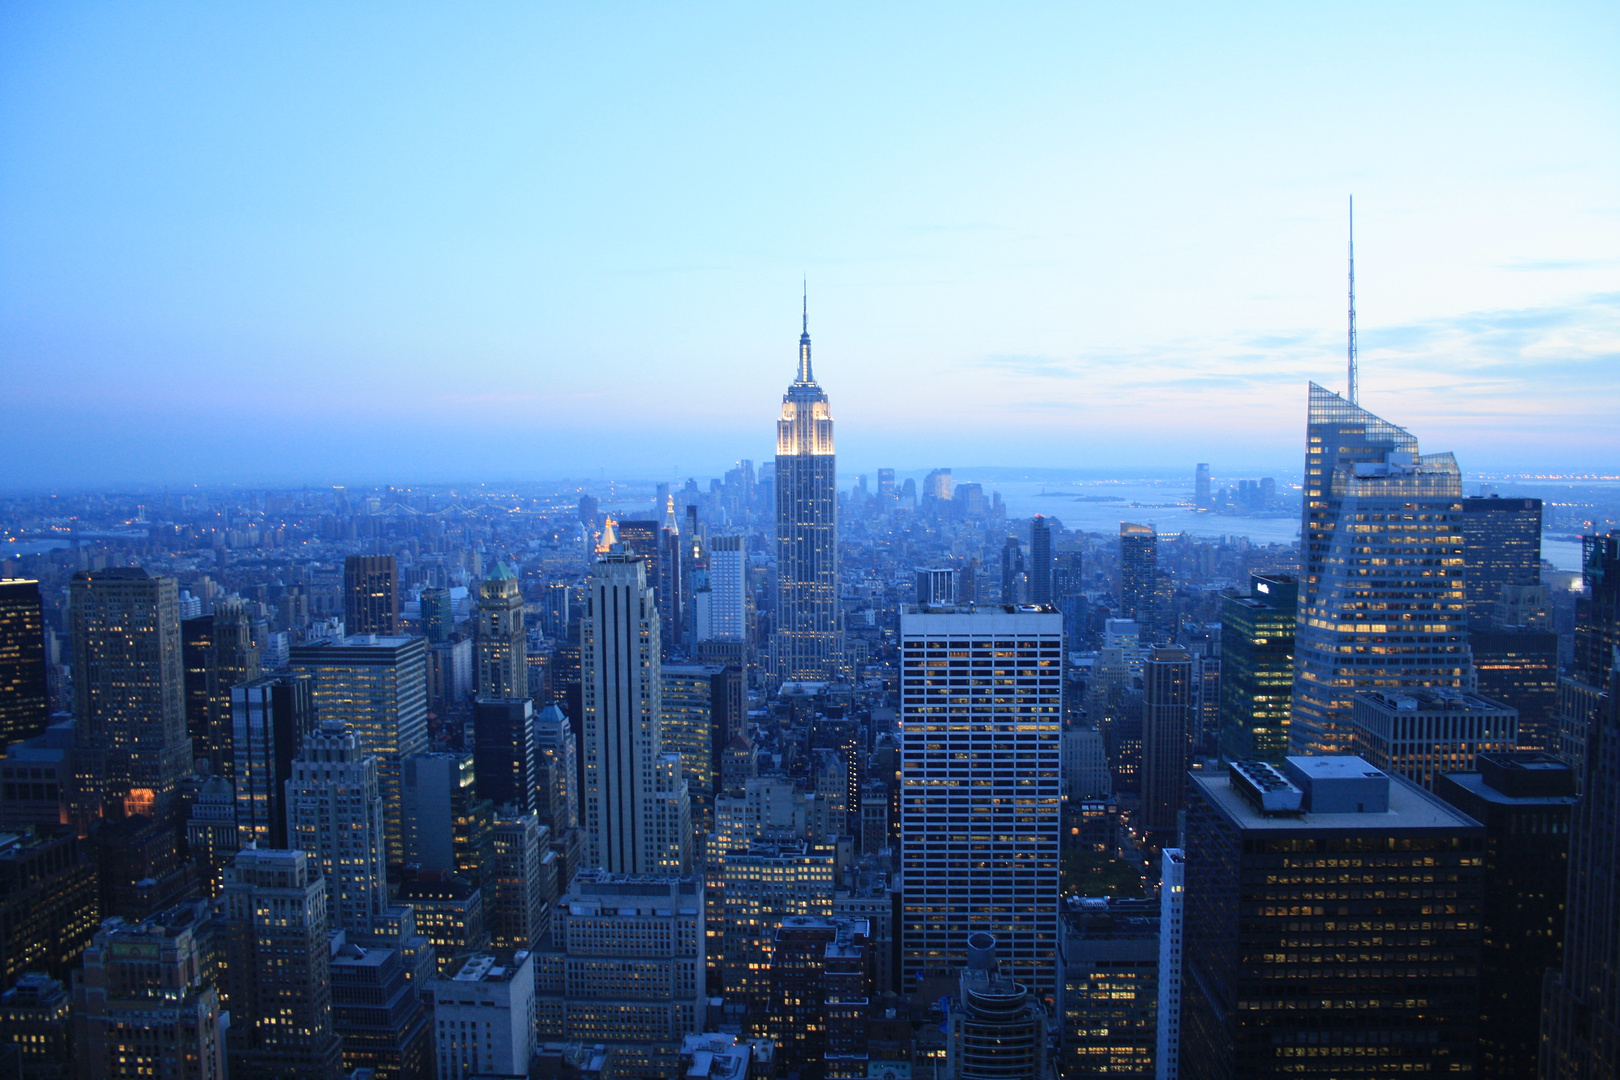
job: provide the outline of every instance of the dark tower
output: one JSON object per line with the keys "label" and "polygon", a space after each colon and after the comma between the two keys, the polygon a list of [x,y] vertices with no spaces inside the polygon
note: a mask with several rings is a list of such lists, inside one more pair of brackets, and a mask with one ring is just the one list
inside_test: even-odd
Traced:
{"label": "dark tower", "polygon": [[0,747],[41,735],[47,725],[49,713],[44,649],[42,601],[38,581],[4,578],[0,583]]}
{"label": "dark tower", "polygon": [[349,635],[365,634],[394,635],[398,633],[398,599],[396,562],[393,555],[349,556],[345,559],[344,581],[345,632]]}

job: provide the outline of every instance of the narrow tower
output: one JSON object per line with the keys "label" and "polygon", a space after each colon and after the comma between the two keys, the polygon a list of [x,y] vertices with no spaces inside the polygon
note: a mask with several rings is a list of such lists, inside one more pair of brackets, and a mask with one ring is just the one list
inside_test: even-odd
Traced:
{"label": "narrow tower", "polygon": [[825,681],[838,677],[841,638],[837,605],[838,579],[836,476],[833,429],[828,398],[813,377],[806,294],[796,379],[785,393],[778,427],[775,481],[777,516],[777,622],[772,651],[775,674],[780,681]]}

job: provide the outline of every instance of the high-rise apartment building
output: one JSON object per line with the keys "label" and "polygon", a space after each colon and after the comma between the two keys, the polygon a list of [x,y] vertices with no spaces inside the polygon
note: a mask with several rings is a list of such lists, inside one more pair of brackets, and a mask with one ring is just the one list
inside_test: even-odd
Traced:
{"label": "high-rise apartment building", "polygon": [[1536,1075],[1542,985],[1548,970],[1562,967],[1570,824],[1576,797],[1573,771],[1554,756],[1542,751],[1479,754],[1475,771],[1444,772],[1435,777],[1433,792],[1485,826],[1481,1016],[1477,1075],[1483,1080],[1505,1080]]}
{"label": "high-rise apartment building", "polygon": [[1159,538],[1151,526],[1122,522],[1120,528],[1121,613],[1123,618],[1136,620],[1143,634],[1149,641],[1156,640],[1159,632],[1157,551]]}
{"label": "high-rise apartment building", "polygon": [[177,808],[177,787],[192,768],[192,749],[186,726],[177,583],[173,578],[152,576],[139,567],[76,572],[71,582],[76,752],[81,826],[96,817],[146,814],[170,824]]}
{"label": "high-rise apartment building", "polygon": [[0,578],[0,748],[42,735],[48,723],[49,705],[45,657],[43,611],[39,583],[35,580]]}
{"label": "high-rise apartment building", "polygon": [[1422,686],[1467,690],[1475,681],[1466,628],[1463,516],[1460,473],[1452,454],[1419,455],[1416,438],[1314,383],[1310,388],[1295,677],[1289,742],[1294,753],[1333,754],[1348,750],[1352,741],[1351,706],[1355,691]]}
{"label": "high-rise apartment building", "polygon": [[1223,595],[1221,610],[1218,736],[1220,755],[1230,760],[1262,759],[1279,765],[1286,754],[1293,683],[1298,581],[1289,575],[1252,575],[1248,596]]}
{"label": "high-rise apartment building", "polygon": [[362,750],[357,737],[341,720],[323,721],[321,729],[306,739],[301,754],[292,764],[292,775],[287,787],[289,845],[307,853],[326,882],[329,920],[334,927],[358,933],[368,932],[389,903],[385,869],[384,810],[380,794],[377,757]]}
{"label": "high-rise apartment building", "polygon": [[706,1029],[704,885],[699,877],[629,876],[588,869],[582,870],[557,908],[552,948],[536,954],[536,1014],[539,1039],[601,1044],[614,1053],[614,1075],[642,1080],[662,1080],[676,1073],[683,1036]]}
{"label": "high-rise apartment building", "polygon": [[427,750],[426,644],[423,639],[366,634],[337,640],[320,640],[292,647],[290,661],[293,672],[310,675],[316,711],[321,721],[343,721],[356,739],[360,752],[376,756],[384,810],[388,861],[403,864],[401,763],[404,758]]}
{"label": "high-rise apartment building", "polygon": [[1470,628],[1487,629],[1496,621],[1496,607],[1510,588],[1538,588],[1541,584],[1542,499],[1491,496],[1462,499],[1466,605]]}
{"label": "high-rise apartment building", "polygon": [[214,981],[208,903],[197,902],[165,910],[138,924],[114,918],[103,923],[72,982],[72,1014],[77,1075],[87,1080],[226,1080],[226,1016]]}
{"label": "high-rise apartment building", "polygon": [[1039,605],[1054,604],[1052,538],[1050,524],[1044,516],[1036,514],[1032,523],[1031,552],[1028,570],[1030,589],[1029,602]]}
{"label": "high-rise apartment building", "polygon": [[1061,807],[1062,618],[1052,609],[906,607],[901,610],[901,719],[902,953],[904,985],[909,993],[921,973],[962,966],[968,934],[981,930],[996,936],[1004,968],[1041,998],[1053,995],[1057,934],[1058,854]]}
{"label": "high-rise apartment building", "polygon": [[524,601],[516,576],[504,562],[499,562],[490,576],[481,583],[476,624],[477,656],[477,691],[482,698],[525,698],[529,696],[527,686],[527,642],[524,625],[523,608]]}
{"label": "high-rise apartment building", "polygon": [[480,694],[473,707],[474,762],[479,794],[497,807],[512,806],[524,811],[535,809],[539,778],[533,702],[527,698],[492,698]]}
{"label": "high-rise apartment building", "polygon": [[246,847],[250,842],[266,848],[288,848],[286,790],[292,775],[292,763],[316,725],[311,680],[303,675],[280,675],[259,678],[230,688],[233,728],[232,753],[239,846]]}
{"label": "high-rise apartment building", "polygon": [[838,601],[839,580],[838,559],[836,464],[833,421],[827,395],[813,378],[806,308],[797,375],[784,397],[777,433],[775,468],[777,584],[774,636],[772,646],[773,671],[779,681],[823,681],[837,678],[842,664],[842,629]]}
{"label": "high-rise apartment building", "polygon": [[399,634],[398,574],[395,557],[391,555],[352,555],[345,558],[344,575],[344,605],[345,633],[349,635],[371,634],[390,636]]}
{"label": "high-rise apartment building", "polygon": [[[677,758],[665,764],[661,733],[660,624],[644,562],[610,537],[607,550],[593,566],[581,631],[584,738],[583,806],[587,864],[618,873],[651,873],[672,865],[688,870],[691,864],[690,809]],[[687,808],[684,836],[680,821],[682,805]]]}
{"label": "high-rise apartment building", "polygon": [[304,851],[248,848],[239,852],[226,870],[223,902],[225,939],[225,983],[231,1019],[227,1046],[231,1075],[241,1080],[299,1077],[338,1080],[341,1063],[340,1041],[333,1031],[325,882]]}
{"label": "high-rise apartment building", "polygon": [[1412,784],[1349,756],[1287,757],[1281,769],[1264,762],[1231,763],[1228,775],[1194,774],[1188,815],[1185,872],[1184,968],[1180,1074],[1195,1080],[1244,1080],[1305,1074],[1338,1077],[1472,1070],[1478,1037],[1484,830],[1476,821]]}
{"label": "high-rise apartment building", "polygon": [[[1605,684],[1607,690],[1589,719],[1585,757],[1578,768],[1581,796],[1574,808],[1569,841],[1569,871],[1562,969],[1550,972],[1544,988],[1539,1075],[1543,1080],[1594,1080],[1613,1077],[1620,1059],[1620,997],[1614,980],[1620,969],[1620,675],[1611,674]],[[1615,536],[1609,535],[1609,555],[1613,555]]]}
{"label": "high-rise apartment building", "polygon": [[1174,843],[1180,813],[1185,805],[1186,778],[1195,732],[1192,678],[1193,660],[1186,650],[1179,647],[1154,647],[1143,664],[1143,737],[1142,794],[1143,823],[1150,834],[1161,843]]}

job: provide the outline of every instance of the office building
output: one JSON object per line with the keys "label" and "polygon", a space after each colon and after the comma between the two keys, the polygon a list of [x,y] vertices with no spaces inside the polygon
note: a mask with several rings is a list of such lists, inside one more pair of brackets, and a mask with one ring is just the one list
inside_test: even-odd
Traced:
{"label": "office building", "polygon": [[957,995],[949,1001],[946,1022],[947,1050],[944,1075],[949,1080],[1039,1080],[1047,1075],[1047,1017],[1031,990],[1004,972],[997,962],[997,938],[978,930],[965,941],[966,963],[961,973]]}
{"label": "office building", "polygon": [[660,626],[660,653],[667,657],[680,642],[681,610],[681,547],[678,532],[672,525],[667,527],[657,520],[624,520],[616,523],[616,536],[630,554],[643,560],[648,586],[656,600]]}
{"label": "office building", "polygon": [[458,873],[481,888],[493,869],[493,807],[477,786],[473,753],[465,751],[447,751],[415,755],[404,760],[403,782],[405,865],[423,870]]}
{"label": "office building", "polygon": [[491,942],[496,949],[515,950],[538,948],[549,942],[551,910],[560,890],[557,875],[558,857],[551,848],[549,828],[541,825],[533,811],[517,814],[496,814],[493,831],[493,869],[487,876],[486,905]]}
{"label": "office building", "polygon": [[903,884],[902,947],[904,987],[909,992],[922,972],[963,965],[968,934],[981,930],[996,936],[1004,969],[1043,999],[1053,995],[1057,931],[1058,849],[1061,805],[1062,617],[1049,609],[962,608],[925,610],[907,606],[901,612],[901,787],[900,810]]}
{"label": "office building", "polygon": [[429,645],[427,658],[428,699],[434,711],[452,710],[465,703],[473,695],[476,677],[474,646],[472,639],[457,636],[446,642]]}
{"label": "office building", "polygon": [[560,708],[552,704],[539,711],[535,720],[537,759],[537,804],[540,824],[549,828],[553,848],[557,853],[559,882],[565,889],[583,859],[583,833],[580,827],[577,743],[572,726]]}
{"label": "office building", "polygon": [[1049,605],[1054,603],[1052,538],[1050,524],[1043,515],[1035,515],[1032,524],[1031,553],[1028,571],[1030,586],[1030,602],[1039,605]]}
{"label": "office building", "polygon": [[1362,691],[1355,694],[1352,718],[1354,727],[1353,744],[1359,756],[1376,768],[1400,775],[1432,791],[1435,777],[1442,772],[1473,771],[1478,754],[1511,752],[1517,746],[1517,714],[1510,708],[1472,694],[1456,691],[1413,688],[1396,691]]}
{"label": "office building", "polygon": [[[1545,1080],[1581,1080],[1613,1076],[1620,1054],[1620,996],[1615,993],[1615,973],[1620,970],[1620,677],[1611,675],[1590,723],[1588,750],[1578,770],[1581,796],[1574,807],[1569,840],[1569,872],[1562,968],[1549,973],[1544,989],[1539,1076]],[[1607,575],[1600,585],[1614,587],[1612,564],[1598,568]],[[1609,535],[1607,555],[1613,558],[1615,536]]]}
{"label": "office building", "polygon": [[721,925],[710,928],[720,943],[719,955],[710,957],[719,968],[727,1002],[744,1008],[755,1023],[762,1021],[770,987],[771,960],[777,929],[787,917],[831,917],[834,893],[835,858],[833,850],[798,839],[760,841],[718,853]]}
{"label": "office building", "polygon": [[43,972],[54,978],[66,980],[90,942],[102,915],[96,871],[85,843],[72,834],[48,835],[0,833],[0,983],[9,986],[27,972]]}
{"label": "office building", "polygon": [[344,575],[344,628],[347,635],[369,635],[392,636],[399,634],[398,613],[398,577],[395,557],[391,555],[352,555],[345,558]]}
{"label": "office building", "polygon": [[5,1061],[3,1049],[10,1045],[21,1068],[9,1075],[34,1080],[59,1080],[73,1075],[71,1015],[71,1002],[63,982],[38,972],[24,975],[0,996],[0,1061]]}
{"label": "office building", "polygon": [[1462,498],[1466,606],[1470,628],[1487,629],[1495,623],[1498,603],[1513,587],[1535,589],[1541,586],[1542,501],[1538,499],[1489,497]]}
{"label": "office building", "polygon": [[452,594],[448,588],[428,586],[422,589],[419,602],[421,630],[430,647],[448,642],[456,625]]}
{"label": "office building", "polygon": [[1471,689],[1474,675],[1467,639],[1461,477],[1452,454],[1419,455],[1416,438],[1313,383],[1310,392],[1295,676],[1289,744],[1295,754],[1337,754],[1352,744],[1351,706],[1355,691],[1421,687]]}
{"label": "office building", "polygon": [[239,1080],[291,1077],[337,1080],[341,1064],[340,1043],[332,1028],[326,885],[303,850],[244,849],[224,874],[225,985],[231,1018],[227,1048],[231,1075]]}
{"label": "office building", "polygon": [[1195,472],[1194,508],[1198,510],[1207,510],[1213,508],[1210,466],[1206,463],[1197,463]]}
{"label": "office building", "polygon": [[1287,757],[1281,769],[1264,762],[1231,763],[1227,774],[1193,774],[1185,852],[1185,935],[1180,1074],[1195,1080],[1316,1075],[1350,1077],[1412,1072],[1470,1072],[1475,1064],[1478,1027],[1484,827],[1419,787],[1349,756]]}
{"label": "office building", "polygon": [[316,712],[321,721],[343,721],[356,739],[360,752],[376,756],[384,813],[388,861],[393,864],[403,863],[401,760],[427,750],[426,648],[424,639],[367,635],[309,642],[292,648],[290,662],[293,672],[310,676]]}
{"label": "office building", "polygon": [[520,951],[513,955],[474,954],[458,961],[454,971],[434,981],[430,987],[434,1052],[438,1080],[468,1080],[472,1077],[527,1077],[534,1044],[535,966],[530,952]]}
{"label": "office building", "polygon": [[44,734],[50,711],[46,672],[42,599],[38,582],[33,580],[4,578],[0,580],[0,748]]}
{"label": "office building", "polygon": [[1583,536],[1583,583],[1585,592],[1577,601],[1574,640],[1574,678],[1590,686],[1602,687],[1607,685],[1620,643],[1620,531],[1612,531],[1606,535]]}
{"label": "office building", "polygon": [[1223,595],[1221,609],[1218,741],[1220,755],[1229,760],[1261,759],[1279,765],[1287,752],[1293,681],[1298,581],[1289,575],[1252,575],[1248,596]]}
{"label": "office building", "polygon": [[1116,1077],[1143,1080],[1154,1079],[1159,1009],[1160,905],[1152,900],[1092,897],[1067,900],[1061,922],[1058,1015],[1059,1075],[1065,1080]]}
{"label": "office building", "polygon": [[699,640],[742,642],[747,640],[746,600],[747,584],[747,538],[741,535],[711,536],[707,548],[709,567],[709,610],[705,631],[699,633]]}
{"label": "office building", "polygon": [[376,756],[362,751],[358,739],[341,720],[328,720],[306,740],[301,754],[292,764],[292,775],[286,789],[289,845],[307,853],[326,883],[330,925],[355,933],[367,933],[389,904],[385,867],[385,829]]}
{"label": "office building", "polygon": [[776,505],[776,621],[772,646],[773,674],[780,682],[827,681],[838,678],[842,663],[842,630],[838,599],[837,495],[834,426],[827,395],[813,378],[806,310],[796,378],[784,396],[777,435],[774,481]]}
{"label": "office building", "polygon": [[1120,528],[1121,616],[1137,622],[1150,641],[1156,640],[1159,632],[1157,546],[1158,536],[1151,526],[1122,522]]}
{"label": "office building", "polygon": [[869,962],[870,928],[864,919],[790,916],[775,928],[769,975],[769,995],[760,1031],[775,1044],[775,1062],[779,1073],[822,1077],[826,1080],[863,1079],[868,1076],[868,1011],[872,994]]}
{"label": "office building", "polygon": [[1144,665],[1143,697],[1142,820],[1148,834],[1161,844],[1175,842],[1179,816],[1185,805],[1185,780],[1195,735],[1192,680],[1193,658],[1181,647],[1156,647],[1150,652]]}
{"label": "office building", "polygon": [[1475,771],[1442,772],[1435,777],[1434,793],[1485,826],[1480,1035],[1476,1074],[1485,1080],[1535,1076],[1538,1058],[1541,996],[1545,973],[1562,965],[1570,821],[1576,800],[1574,771],[1551,754],[1541,751],[1479,754]]}
{"label": "office building", "polygon": [[[232,694],[235,687],[259,679],[261,674],[261,655],[252,633],[252,622],[245,603],[239,597],[227,597],[216,602],[211,619],[210,692],[209,725],[206,750],[215,771],[229,779],[234,779],[234,710]],[[199,748],[194,744],[194,754]]]}
{"label": "office building", "polygon": [[213,979],[208,904],[200,902],[168,909],[143,922],[132,923],[116,917],[103,922],[72,981],[72,1013],[74,1052],[79,1077],[88,1080],[220,1080],[226,1079],[226,1017]]}
{"label": "office building", "polygon": [[701,837],[713,830],[713,802],[718,786],[723,747],[745,726],[742,670],[737,666],[702,664],[698,665],[666,665],[661,668],[662,745],[665,752],[679,754],[682,775],[688,789],[694,826]]}
{"label": "office building", "polygon": [[1178,1080],[1180,1073],[1180,1047],[1182,1000],[1182,969],[1185,904],[1185,851],[1175,848],[1164,848],[1161,858],[1158,1014],[1155,1066],[1157,1080]]}
{"label": "office building", "polygon": [[[662,1080],[674,1075],[684,1035],[706,1030],[704,889],[702,878],[620,875],[587,868],[578,874],[557,909],[552,948],[536,954],[538,1038],[601,1045],[614,1055],[616,1076]],[[633,979],[623,976],[627,968],[636,971]]]}
{"label": "office building", "polygon": [[232,751],[236,818],[240,833],[239,848],[251,843],[270,848],[288,848],[286,790],[292,775],[292,763],[307,736],[314,731],[315,715],[311,679],[300,674],[263,677],[232,687],[229,691],[233,721]]}
{"label": "office building", "polygon": [[434,1071],[428,1010],[417,985],[411,982],[397,949],[385,947],[366,948],[347,941],[334,953],[330,965],[334,1031],[342,1040],[343,1070],[371,1069],[374,1080],[433,1080]]}
{"label": "office building", "polygon": [[[684,869],[691,866],[690,816],[684,783],[679,780],[679,762],[666,766],[661,736],[662,695],[659,618],[643,562],[615,540],[610,529],[603,542],[607,549],[593,566],[581,631],[584,738],[583,809],[586,864],[621,873],[651,873],[672,863]],[[687,806],[687,828],[682,835],[678,807]]]}
{"label": "office building", "polygon": [[450,871],[421,869],[408,866],[397,895],[397,902],[412,909],[417,929],[433,947],[438,972],[441,976],[469,952],[486,949],[489,942],[483,893],[476,881]]}
{"label": "office building", "polygon": [[1557,711],[1559,672],[1557,632],[1515,628],[1470,630],[1470,646],[1477,678],[1477,691],[1479,695],[1512,708],[1518,713],[1517,736],[1519,749],[1557,750]]}
{"label": "office building", "polygon": [[[238,829],[236,794],[231,782],[219,776],[209,776],[195,794],[185,826],[186,850],[203,885],[203,896],[210,898],[219,896],[223,888],[225,870],[243,844]],[[285,819],[283,815],[281,832],[285,833]]]}
{"label": "office building", "polygon": [[186,733],[177,584],[173,578],[152,576],[139,567],[76,572],[71,582],[77,785],[82,829],[96,817],[144,814],[174,825],[179,782],[192,771],[191,742]]}
{"label": "office building", "polygon": [[523,613],[524,600],[516,576],[505,562],[498,562],[491,575],[480,584],[476,625],[477,655],[477,690],[480,697],[499,699],[519,699],[528,697],[527,680],[527,644]]}
{"label": "office building", "polygon": [[498,807],[512,806],[524,811],[535,809],[539,779],[533,702],[527,698],[494,698],[479,694],[473,712],[474,765],[479,795]]}

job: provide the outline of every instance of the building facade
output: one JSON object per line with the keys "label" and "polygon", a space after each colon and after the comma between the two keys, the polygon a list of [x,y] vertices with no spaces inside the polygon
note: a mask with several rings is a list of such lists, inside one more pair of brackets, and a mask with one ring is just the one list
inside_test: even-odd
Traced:
{"label": "building facade", "polygon": [[389,904],[385,862],[385,828],[376,755],[362,752],[358,739],[342,721],[323,721],[321,729],[306,740],[302,753],[294,761],[287,789],[289,845],[307,853],[326,882],[330,925],[356,933],[366,933]]}
{"label": "building facade", "polygon": [[527,640],[524,627],[523,598],[516,576],[505,562],[499,562],[489,577],[480,584],[476,625],[477,657],[477,691],[481,698],[525,698],[529,696],[527,686]]}
{"label": "building facade", "polygon": [[392,636],[399,634],[398,615],[398,577],[396,561],[393,555],[352,555],[345,558],[343,589],[345,633],[349,635],[373,635]]}
{"label": "building facade", "polygon": [[1279,764],[1287,753],[1293,684],[1298,581],[1289,575],[1252,575],[1249,596],[1223,596],[1221,608],[1218,744],[1220,755],[1230,760],[1259,759]]}
{"label": "building facade", "polygon": [[38,582],[30,579],[0,579],[0,748],[44,734],[50,713],[45,657],[43,607]]}

